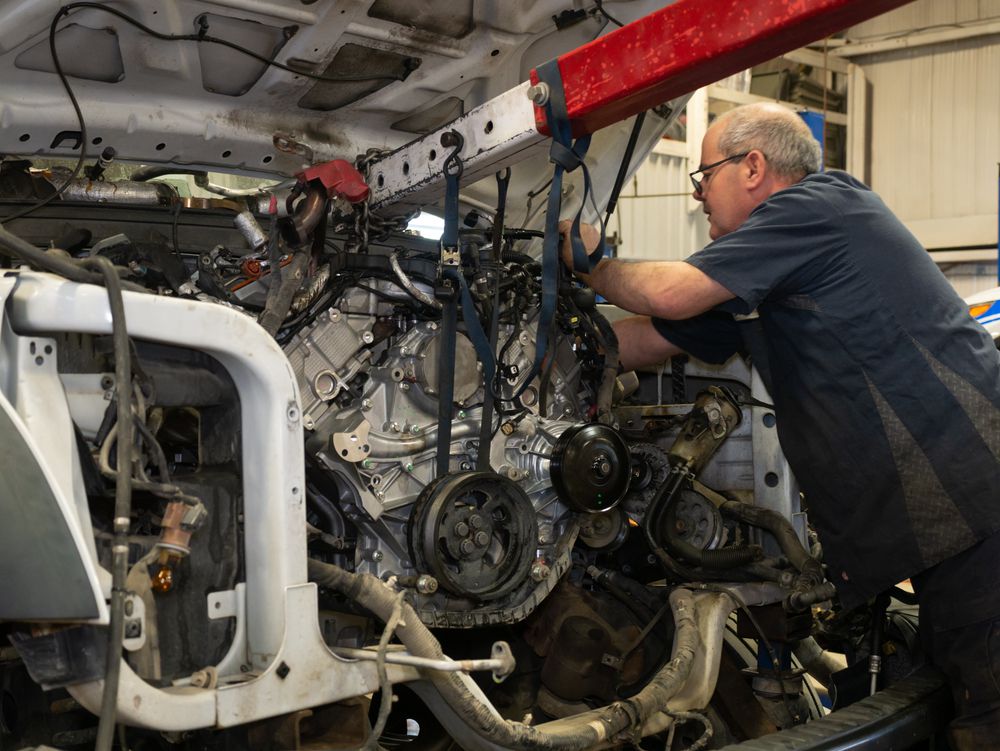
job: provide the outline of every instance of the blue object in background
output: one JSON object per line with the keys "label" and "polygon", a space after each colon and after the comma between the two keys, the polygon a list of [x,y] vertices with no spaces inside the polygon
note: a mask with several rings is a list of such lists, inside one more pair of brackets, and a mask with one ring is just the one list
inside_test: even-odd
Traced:
{"label": "blue object in background", "polygon": [[[825,153],[825,116],[821,114],[807,111],[801,111],[797,113],[807,125]],[[820,164],[820,171],[825,170],[825,165]]]}

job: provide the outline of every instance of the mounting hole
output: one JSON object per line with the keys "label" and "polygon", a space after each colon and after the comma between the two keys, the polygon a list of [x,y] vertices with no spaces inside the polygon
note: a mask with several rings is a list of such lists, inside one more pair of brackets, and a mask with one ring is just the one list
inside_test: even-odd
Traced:
{"label": "mounting hole", "polygon": [[51,345],[47,345],[44,347],[44,351],[46,355],[51,355],[53,351],[53,347]]}
{"label": "mounting hole", "polygon": [[404,162],[402,168],[403,173],[404,175],[408,175],[410,168],[410,166],[408,162]]}
{"label": "mounting hole", "polygon": [[779,480],[777,473],[772,472],[768,472],[765,476],[765,484],[769,487],[773,488],[778,486]]}
{"label": "mounting hole", "polygon": [[229,150],[225,150],[227,151],[222,152],[222,158],[228,158],[230,157],[232,152]]}
{"label": "mounting hole", "polygon": [[31,139],[29,138],[31,137],[29,133],[24,133],[19,137],[19,141],[21,142],[25,142]]}
{"label": "mounting hole", "polygon": [[485,124],[484,131],[487,134],[491,133],[493,129],[494,126],[492,121],[490,120]]}
{"label": "mounting hole", "polygon": [[348,449],[344,449],[340,452],[343,457],[347,457],[349,453]]}
{"label": "mounting hole", "polygon": [[36,365],[41,366],[44,362],[44,358],[41,356],[36,356],[35,361]]}
{"label": "mounting hole", "polygon": [[765,413],[762,418],[762,421],[765,426],[769,428],[773,428],[776,423],[776,416],[772,413]]}
{"label": "mounting hole", "polygon": [[437,153],[435,149],[431,149],[429,155],[430,160],[434,161],[437,157]]}
{"label": "mounting hole", "polygon": [[492,57],[496,57],[500,54],[500,50],[498,49],[493,49],[490,54]]}
{"label": "mounting hole", "polygon": [[381,173],[377,178],[377,186],[380,188],[384,186],[384,177]]}
{"label": "mounting hole", "polygon": [[159,143],[155,146],[155,150],[160,151],[164,150],[166,148],[166,144],[162,142],[160,143]]}
{"label": "mounting hole", "polygon": [[272,161],[272,157],[269,155],[263,157],[262,161],[264,164],[268,164]]}
{"label": "mounting hole", "polygon": [[96,145],[95,146],[99,145],[103,142],[103,138],[98,136],[92,139],[92,145]]}
{"label": "mounting hole", "polygon": [[217,600],[216,600],[214,604],[214,609],[216,610],[220,610],[222,606],[221,601]]}

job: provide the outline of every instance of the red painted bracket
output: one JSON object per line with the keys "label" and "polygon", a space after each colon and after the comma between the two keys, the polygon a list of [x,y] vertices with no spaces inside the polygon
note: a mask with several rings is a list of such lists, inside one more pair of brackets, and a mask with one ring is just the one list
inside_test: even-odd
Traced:
{"label": "red painted bracket", "polygon": [[322,183],[330,196],[340,196],[347,199],[351,203],[358,203],[365,200],[369,194],[369,188],[360,172],[349,162],[342,160],[333,160],[311,166],[296,176],[306,183],[317,179]]}
{"label": "red painted bracket", "polygon": [[[912,0],[681,0],[557,58],[574,136],[587,134],[826,36],[907,3]],[[537,130],[550,136],[543,109],[534,107]],[[538,84],[537,71],[531,70],[531,83]]]}

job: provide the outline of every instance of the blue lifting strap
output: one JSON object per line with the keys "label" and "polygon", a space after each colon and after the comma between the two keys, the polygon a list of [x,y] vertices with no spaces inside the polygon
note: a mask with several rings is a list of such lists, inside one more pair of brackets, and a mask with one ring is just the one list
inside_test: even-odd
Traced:
{"label": "blue lifting strap", "polygon": [[580,234],[580,227],[583,208],[592,191],[590,175],[584,161],[591,139],[590,134],[573,141],[558,62],[554,59],[539,66],[536,70],[539,81],[548,85],[549,95],[545,106],[546,120],[552,135],[549,158],[555,166],[548,197],[542,256],[542,296],[536,338],[536,350],[531,372],[525,382],[525,387],[538,373],[549,347],[549,332],[557,307],[560,238],[558,228],[560,214],[563,174],[582,167],[584,179],[584,193],[580,208],[572,223],[570,234],[574,270],[589,272],[604,253],[604,224],[601,220],[601,238],[597,248],[588,256]]}

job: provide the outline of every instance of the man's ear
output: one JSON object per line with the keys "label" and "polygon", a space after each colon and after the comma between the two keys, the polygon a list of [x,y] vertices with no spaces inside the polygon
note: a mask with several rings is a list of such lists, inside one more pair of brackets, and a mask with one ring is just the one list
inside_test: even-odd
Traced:
{"label": "man's ear", "polygon": [[746,174],[749,189],[755,189],[763,183],[768,173],[768,166],[764,155],[758,150],[752,150],[745,158],[744,163],[747,168]]}

